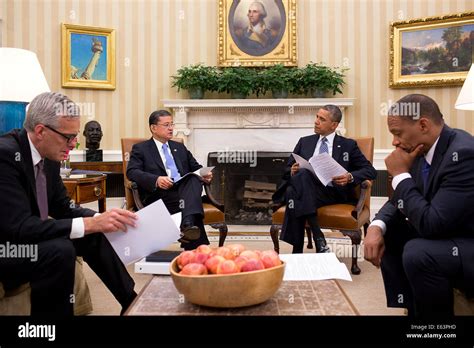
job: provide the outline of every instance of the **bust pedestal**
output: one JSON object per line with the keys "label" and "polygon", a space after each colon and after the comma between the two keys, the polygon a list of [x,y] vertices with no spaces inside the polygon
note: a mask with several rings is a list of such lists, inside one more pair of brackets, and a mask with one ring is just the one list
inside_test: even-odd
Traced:
{"label": "bust pedestal", "polygon": [[102,162],[103,160],[103,153],[101,149],[89,150],[89,149],[85,151],[85,161],[88,162]]}

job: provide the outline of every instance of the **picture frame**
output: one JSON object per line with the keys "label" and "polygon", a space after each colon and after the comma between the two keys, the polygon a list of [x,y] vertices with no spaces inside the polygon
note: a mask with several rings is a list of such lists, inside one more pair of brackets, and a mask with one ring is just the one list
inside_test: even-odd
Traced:
{"label": "picture frame", "polygon": [[257,2],[261,5],[255,5],[253,0],[219,0],[218,9],[218,66],[224,67],[229,66],[245,66],[254,67],[281,64],[288,66],[297,66],[297,36],[296,15],[297,7],[296,0],[261,0]]}
{"label": "picture frame", "polygon": [[62,87],[67,88],[74,88],[97,89],[112,90],[116,89],[115,78],[115,29],[96,27],[62,23],[61,33],[62,39],[62,55],[61,59],[62,65]]}
{"label": "picture frame", "polygon": [[414,88],[436,86],[445,86],[462,85],[473,61],[474,23],[474,12],[463,12],[463,13],[393,22],[390,28],[390,72],[389,83],[391,88]]}

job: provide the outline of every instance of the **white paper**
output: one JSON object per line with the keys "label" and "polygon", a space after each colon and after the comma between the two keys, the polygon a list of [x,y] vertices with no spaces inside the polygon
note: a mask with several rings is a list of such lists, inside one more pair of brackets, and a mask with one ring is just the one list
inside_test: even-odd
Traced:
{"label": "white paper", "polygon": [[167,247],[171,244],[177,241],[180,237],[180,230],[174,220],[178,219],[181,220],[181,212],[178,217],[170,215],[162,200],[161,199],[145,207],[137,212],[138,218],[136,222],[137,227],[132,227],[128,226],[127,232],[120,231],[104,234],[109,241],[119,257],[126,266],[142,258]]}
{"label": "white paper", "polygon": [[350,274],[345,264],[340,262],[334,253],[309,253],[307,254],[280,254],[280,259],[286,262],[284,278],[282,279],[285,281],[299,281],[314,280],[337,279],[352,281]]}
{"label": "white paper", "polygon": [[343,167],[328,154],[324,153],[316,156],[311,157],[309,160],[310,165],[311,165],[320,181],[326,186],[331,182],[333,177],[343,175],[347,173],[347,170]]}
{"label": "white paper", "polygon": [[216,167],[212,166],[214,167],[204,167],[197,170],[193,172],[190,172],[181,177],[173,183],[175,183],[175,184],[179,182],[183,179],[190,175],[195,175],[201,177],[205,176],[212,172],[212,170]]}
{"label": "white paper", "polygon": [[306,169],[308,170],[316,176],[316,174],[313,168],[309,162],[307,160],[300,156],[294,153],[292,153],[292,155],[297,163],[299,164],[300,169]]}

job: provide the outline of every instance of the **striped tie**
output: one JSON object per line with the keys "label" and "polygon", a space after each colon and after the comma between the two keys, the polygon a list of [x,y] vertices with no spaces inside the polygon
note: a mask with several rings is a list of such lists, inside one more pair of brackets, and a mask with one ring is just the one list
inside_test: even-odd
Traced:
{"label": "striped tie", "polygon": [[327,143],[328,141],[326,137],[323,137],[321,140],[321,146],[320,144],[319,154],[325,153],[329,153],[328,149],[328,145]]}
{"label": "striped tie", "polygon": [[46,177],[44,171],[44,162],[42,159],[36,166],[36,185],[37,201],[40,213],[41,220],[46,220],[48,217],[48,211],[47,188],[47,184]]}

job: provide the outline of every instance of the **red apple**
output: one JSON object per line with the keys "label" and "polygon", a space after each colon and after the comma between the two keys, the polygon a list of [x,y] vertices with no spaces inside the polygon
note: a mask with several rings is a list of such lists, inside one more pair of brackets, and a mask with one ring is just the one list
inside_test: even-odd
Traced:
{"label": "red apple", "polygon": [[217,270],[216,274],[231,274],[240,272],[240,270],[236,263],[232,260],[226,260],[218,264]]}
{"label": "red apple", "polygon": [[241,244],[230,244],[226,247],[229,248],[234,255],[235,257],[239,256],[241,252],[245,250],[245,246]]}
{"label": "red apple", "polygon": [[197,252],[199,252],[205,254],[210,254],[213,250],[209,245],[203,244],[199,246],[194,250]]}
{"label": "red apple", "polygon": [[235,259],[235,256],[229,248],[225,247],[219,247],[216,251],[216,255],[218,255],[222,256],[226,259],[228,260],[232,260]]}
{"label": "red apple", "polygon": [[269,268],[277,266],[281,264],[281,260],[279,259],[279,255],[273,250],[266,250],[261,253],[261,260],[266,268]]}
{"label": "red apple", "polygon": [[185,266],[190,263],[193,262],[194,256],[194,251],[183,251],[178,257],[177,262],[179,269],[183,269],[184,267]]}
{"label": "red apple", "polygon": [[209,258],[208,259],[205,264],[205,265],[208,270],[208,272],[212,274],[216,274],[217,272],[217,268],[220,263],[226,260],[225,258],[219,255],[216,255]]}
{"label": "red apple", "polygon": [[239,267],[240,270],[242,266],[242,265],[246,263],[249,259],[248,257],[242,256],[238,256],[234,261]]}
{"label": "red apple", "polygon": [[261,270],[265,268],[265,267],[262,261],[258,259],[249,259],[243,264],[241,268],[241,272],[248,272],[252,271]]}
{"label": "red apple", "polygon": [[208,274],[207,269],[203,264],[195,263],[189,263],[181,270],[180,274],[185,275],[203,275]]}
{"label": "red apple", "polygon": [[195,252],[194,255],[194,257],[191,262],[194,263],[196,263],[205,264],[205,263],[208,259],[209,258],[209,254],[204,253],[200,252]]}
{"label": "red apple", "polygon": [[260,258],[259,254],[256,251],[246,250],[239,255],[245,257],[249,259],[260,259]]}

